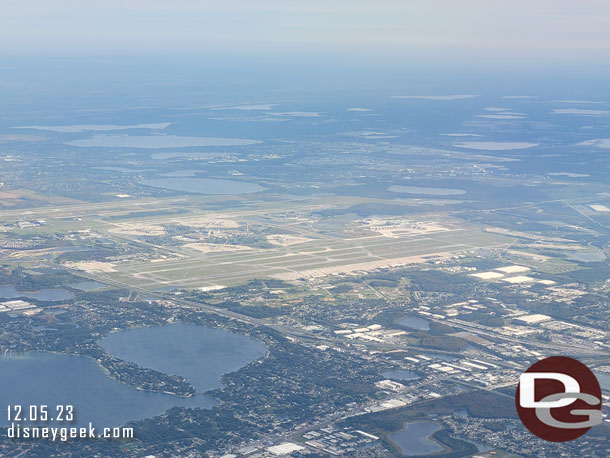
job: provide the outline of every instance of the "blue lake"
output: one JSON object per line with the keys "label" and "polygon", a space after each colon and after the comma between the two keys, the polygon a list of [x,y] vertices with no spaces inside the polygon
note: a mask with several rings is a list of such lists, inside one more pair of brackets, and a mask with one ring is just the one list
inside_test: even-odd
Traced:
{"label": "blue lake", "polygon": [[[49,405],[49,417],[54,418],[56,405],[74,405],[75,425],[85,425],[91,422],[97,427],[111,427],[131,421],[159,415],[173,406],[180,405],[191,407],[209,407],[215,404],[212,398],[202,395],[186,398],[154,392],[140,391],[107,377],[93,359],[79,356],[41,352],[33,352],[7,359],[0,359],[0,402],[2,406],[15,405],[27,406],[34,405]],[[2,415],[0,425],[8,425],[6,415]],[[57,426],[59,422],[50,422],[49,425]]]}
{"label": "blue lake", "polygon": [[204,328],[199,326],[181,323],[171,325],[156,327],[143,327],[110,334],[101,340],[101,346],[109,353],[118,358],[169,374],[183,376],[200,392],[220,388],[222,384],[220,379],[223,374],[234,371],[252,361],[263,357],[267,351],[263,344],[247,336],[236,334],[220,329]]}
{"label": "blue lake", "polygon": [[420,421],[406,424],[401,430],[388,434],[389,439],[398,446],[403,454],[408,456],[432,454],[442,451],[444,448],[430,437],[433,433],[441,429],[440,425],[431,421]]}
{"label": "blue lake", "polygon": [[260,192],[265,190],[266,188],[257,184],[233,180],[197,178],[181,178],[176,177],[172,178],[149,179],[138,182],[144,185],[178,191],[201,194],[240,194]]}
{"label": "blue lake", "polygon": [[43,301],[60,301],[73,299],[74,295],[70,292],[62,288],[44,289],[37,291],[20,291],[15,287],[11,285],[7,285],[3,286],[0,286],[0,299],[12,299],[22,297]]}
{"label": "blue lake", "polygon": [[[85,357],[44,352],[32,352],[8,358],[0,358],[0,405],[48,405],[51,413],[57,405],[73,404],[76,415],[76,424],[86,424],[91,421],[95,427],[110,427],[162,414],[171,407],[178,406],[207,408],[213,406],[215,401],[202,393],[187,399],[164,393],[141,391],[109,378],[92,359]],[[183,324],[173,324],[168,326],[132,329],[112,334],[103,339],[103,344],[109,353],[138,363],[143,366],[186,377],[201,393],[221,387],[221,375],[235,371],[252,361],[265,355],[266,349],[261,343],[248,337],[221,330]],[[7,425],[7,417],[3,414],[0,425]]]}

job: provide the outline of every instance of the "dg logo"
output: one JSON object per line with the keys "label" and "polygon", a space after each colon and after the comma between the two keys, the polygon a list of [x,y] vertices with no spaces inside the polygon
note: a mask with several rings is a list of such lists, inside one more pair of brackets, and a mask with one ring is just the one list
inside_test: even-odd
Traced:
{"label": "dg logo", "polygon": [[547,441],[562,442],[573,440],[584,434],[592,427],[602,422],[601,404],[601,388],[595,376],[587,366],[577,360],[567,357],[555,356],[541,360],[534,364],[521,375],[516,394],[516,405],[519,416],[524,425],[535,435]]}

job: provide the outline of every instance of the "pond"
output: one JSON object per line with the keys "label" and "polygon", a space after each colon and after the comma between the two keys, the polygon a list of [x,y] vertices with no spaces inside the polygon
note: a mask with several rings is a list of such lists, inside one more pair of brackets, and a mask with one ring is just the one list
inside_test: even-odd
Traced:
{"label": "pond", "polygon": [[400,319],[397,323],[401,325],[415,330],[426,331],[430,329],[429,322],[423,318],[415,317],[407,317]]}
{"label": "pond", "polygon": [[94,291],[107,288],[107,285],[93,280],[87,280],[73,283],[66,285],[75,289],[86,292]]}
{"label": "pond", "polygon": [[74,295],[70,292],[62,288],[44,289],[36,291],[22,291],[11,285],[0,286],[0,299],[13,299],[23,297],[30,299],[33,299],[41,301],[48,301],[53,302],[73,299]]}
{"label": "pond", "polygon": [[402,453],[408,456],[433,454],[444,449],[439,443],[430,437],[433,433],[441,429],[440,425],[432,421],[421,421],[419,422],[408,423],[400,430],[389,434],[388,439],[397,445],[400,449]]}

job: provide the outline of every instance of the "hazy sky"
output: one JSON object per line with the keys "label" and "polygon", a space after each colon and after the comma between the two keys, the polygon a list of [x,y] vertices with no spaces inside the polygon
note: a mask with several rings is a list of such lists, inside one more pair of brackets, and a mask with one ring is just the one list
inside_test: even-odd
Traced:
{"label": "hazy sky", "polygon": [[530,55],[541,52],[565,57],[574,56],[607,59],[610,55],[610,0],[259,0],[0,0],[0,53],[9,54],[97,53],[220,52],[305,50],[315,52],[371,52],[388,54],[422,52],[447,53],[463,52],[474,55]]}

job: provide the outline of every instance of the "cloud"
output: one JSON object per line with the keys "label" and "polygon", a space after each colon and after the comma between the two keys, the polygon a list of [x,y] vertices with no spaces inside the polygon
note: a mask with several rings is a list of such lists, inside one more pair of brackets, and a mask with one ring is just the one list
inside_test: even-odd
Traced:
{"label": "cloud", "polygon": [[439,134],[442,136],[457,137],[481,137],[483,136],[479,134],[467,133],[447,133],[443,134]]}
{"label": "cloud", "polygon": [[476,117],[482,118],[493,119],[523,119],[525,114],[521,113],[516,113],[504,112],[500,114],[493,114],[477,115]]}
{"label": "cloud", "polygon": [[420,99],[440,101],[458,100],[463,99],[467,99],[477,97],[476,95],[468,94],[461,94],[457,95],[427,95],[395,96],[391,96],[391,98],[396,99]]}
{"label": "cloud", "polygon": [[513,150],[524,149],[534,147],[539,145],[538,143],[522,142],[460,142],[454,144],[453,147],[481,150],[499,151],[506,150]]}
{"label": "cloud", "polygon": [[259,104],[255,105],[239,105],[235,106],[223,107],[214,108],[214,110],[232,110],[253,111],[262,110],[267,111],[272,109],[278,104]]}
{"label": "cloud", "polygon": [[584,52],[594,54],[610,50],[610,3],[606,0],[588,0],[584,2],[569,0],[423,0],[380,0],[373,2],[362,0],[311,0],[304,2],[273,0],[225,0],[218,2],[199,0],[105,0],[101,2],[84,2],[80,0],[2,0],[0,8],[0,52],[115,51],[119,52],[172,50],[177,51],[243,49],[265,44],[265,48],[291,49],[295,44],[316,46],[320,50],[349,47],[358,51],[363,45],[376,50],[396,52],[435,49],[467,51],[479,50],[491,54],[510,52],[516,55],[525,52],[533,56],[542,50],[578,56]]}
{"label": "cloud", "polygon": [[130,125],[79,125],[35,126],[24,126],[12,127],[15,129],[28,129],[50,131],[65,133],[73,133],[89,131],[110,131],[134,129],[150,129],[154,130],[159,129],[165,129],[174,123],[170,122],[167,122],[165,123],[144,124]]}
{"label": "cloud", "polygon": [[556,109],[551,112],[554,114],[560,114],[577,115],[592,116],[596,116],[610,114],[610,111],[606,110],[582,109],[576,109],[570,108],[572,109]]}
{"label": "cloud", "polygon": [[594,140],[590,140],[582,142],[577,145],[581,146],[592,146],[600,148],[609,149],[610,149],[610,139],[596,139]]}
{"label": "cloud", "polygon": [[604,104],[605,102],[596,101],[582,100],[558,100],[557,103],[576,104]]}
{"label": "cloud", "polygon": [[305,112],[293,111],[291,112],[271,112],[267,114],[274,116],[287,117],[318,117],[322,116],[321,113],[315,112]]}

